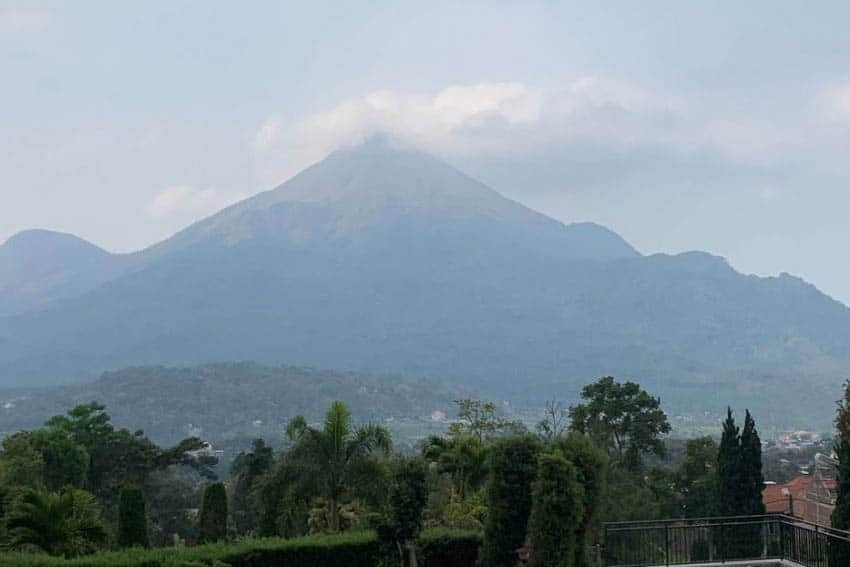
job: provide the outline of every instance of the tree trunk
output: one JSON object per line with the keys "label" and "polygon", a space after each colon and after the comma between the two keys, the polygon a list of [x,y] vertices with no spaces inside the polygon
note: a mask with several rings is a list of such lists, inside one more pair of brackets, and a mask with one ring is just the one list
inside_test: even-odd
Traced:
{"label": "tree trunk", "polygon": [[409,567],[417,567],[416,546],[414,541],[408,541],[406,545],[407,545],[409,553]]}
{"label": "tree trunk", "polygon": [[401,542],[400,541],[396,541],[396,545],[398,550],[400,562],[400,567],[405,567],[405,563],[404,548]]}
{"label": "tree trunk", "polygon": [[329,496],[330,520],[330,531],[335,533],[339,531],[339,522],[338,501],[336,492],[333,490]]}

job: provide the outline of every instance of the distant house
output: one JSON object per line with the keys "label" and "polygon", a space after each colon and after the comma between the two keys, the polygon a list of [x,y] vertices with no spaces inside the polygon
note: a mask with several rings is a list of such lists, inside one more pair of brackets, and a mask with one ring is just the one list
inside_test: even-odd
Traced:
{"label": "distant house", "polygon": [[836,491],[836,480],[835,475],[838,462],[833,458],[819,453],[815,458],[815,463],[812,472],[798,476],[784,484],[766,483],[762,494],[762,498],[767,513],[782,513],[821,525],[830,525],[832,511],[835,507]]}
{"label": "distant house", "polygon": [[208,442],[204,441],[201,448],[192,451],[188,451],[186,454],[194,458],[205,457],[214,457],[220,459],[224,457],[224,450],[214,450],[213,446]]}

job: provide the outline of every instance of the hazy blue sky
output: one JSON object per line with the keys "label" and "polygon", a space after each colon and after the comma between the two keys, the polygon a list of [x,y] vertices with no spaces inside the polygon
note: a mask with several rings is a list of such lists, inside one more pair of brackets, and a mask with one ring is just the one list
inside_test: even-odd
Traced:
{"label": "hazy blue sky", "polygon": [[593,220],[612,227],[645,253],[703,249],[726,257],[741,271],[760,274],[795,273],[850,304],[850,268],[845,248],[850,240],[850,34],[847,2],[541,2],[209,2],[0,2],[0,240],[23,228],[42,227],[72,232],[115,252],[141,248],[232,201],[271,187],[340,144],[349,144],[379,129],[439,154],[512,197],[564,221]]}

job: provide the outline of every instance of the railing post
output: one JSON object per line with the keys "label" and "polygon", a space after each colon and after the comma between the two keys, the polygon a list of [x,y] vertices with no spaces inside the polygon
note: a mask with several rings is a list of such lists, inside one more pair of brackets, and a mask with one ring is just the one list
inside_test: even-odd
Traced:
{"label": "railing post", "polygon": [[602,554],[602,562],[604,567],[608,567],[608,555],[606,551],[608,544],[608,532],[609,528],[607,524],[605,524],[604,527],[603,541]]}
{"label": "railing post", "polygon": [[815,524],[815,551],[816,561],[819,563],[823,558],[821,553],[820,528],[819,524]]}
{"label": "railing post", "polygon": [[666,566],[670,566],[670,547],[669,528],[669,524],[665,522],[664,526],[665,528],[665,556]]}

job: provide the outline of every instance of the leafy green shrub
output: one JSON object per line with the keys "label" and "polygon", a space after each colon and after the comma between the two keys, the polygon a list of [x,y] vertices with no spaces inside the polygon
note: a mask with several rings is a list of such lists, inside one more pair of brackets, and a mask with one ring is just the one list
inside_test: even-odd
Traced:
{"label": "leafy green shrub", "polygon": [[[272,538],[242,540],[234,544],[215,543],[191,547],[147,549],[136,548],[97,554],[70,560],[43,555],[23,554],[0,554],[0,565],[14,567],[205,567],[217,566],[242,567],[257,567],[276,564],[303,567],[334,567],[338,565],[349,567],[373,567],[379,563],[380,545],[376,535],[372,530],[324,535],[315,535],[292,539]],[[429,567],[473,567],[480,537],[477,533],[451,530],[426,530],[420,534],[418,545],[424,556],[422,565]]]}
{"label": "leafy green shrub", "polygon": [[94,552],[104,544],[107,538],[107,531],[102,521],[100,509],[93,495],[85,491],[69,487],[58,493],[51,493],[44,489],[28,489],[15,504],[7,521],[9,547],[13,549],[37,549],[46,553],[68,557],[73,557]]}

